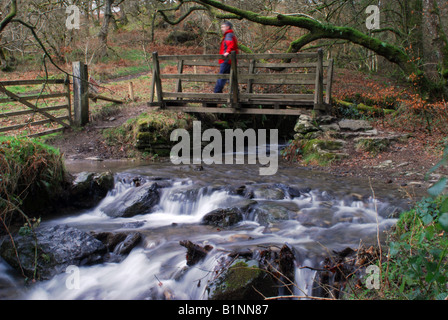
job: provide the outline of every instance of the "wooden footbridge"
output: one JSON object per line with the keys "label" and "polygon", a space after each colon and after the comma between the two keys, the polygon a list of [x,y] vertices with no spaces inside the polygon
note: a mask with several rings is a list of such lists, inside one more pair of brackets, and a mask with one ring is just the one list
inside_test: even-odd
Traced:
{"label": "wooden footbridge", "polygon": [[[231,74],[218,74],[217,70],[209,67],[219,67],[217,60],[223,57],[219,55],[173,55],[159,56],[157,52],[153,53],[153,67],[152,90],[151,98],[148,106],[158,110],[162,109],[189,112],[278,115],[299,115],[313,110],[317,113],[323,114],[328,112],[331,106],[331,93],[333,77],[333,60],[323,61],[323,49],[313,53],[278,54],[231,54]],[[213,87],[202,93],[194,92],[185,92],[186,83],[195,82],[204,82],[215,83],[219,78],[228,80],[227,87],[228,93],[211,93]],[[163,73],[160,65],[177,61],[177,74]],[[210,73],[196,73],[202,67]]]}
{"label": "wooden footbridge", "polygon": [[[197,113],[219,113],[273,115],[293,115],[310,114],[313,110],[318,114],[327,113],[331,107],[331,93],[333,77],[333,60],[323,61],[323,49],[310,53],[282,54],[231,54],[231,74],[218,74],[217,67],[221,55],[181,55],[163,56],[153,53],[152,95],[148,104],[150,110],[170,110]],[[39,136],[57,132],[74,125],[83,126],[89,122],[89,98],[120,102],[116,100],[95,95],[91,92],[87,66],[80,62],[73,62],[73,100],[71,99],[70,78],[62,79],[55,79],[0,81],[0,134],[20,130],[29,136]],[[225,89],[228,93],[212,93],[214,84],[219,79],[230,80]],[[6,87],[26,86],[34,86],[23,94],[15,93]],[[50,130],[34,132],[33,126],[50,125]],[[162,72],[170,69],[177,64],[177,73]],[[199,85],[207,82],[213,85]]]}

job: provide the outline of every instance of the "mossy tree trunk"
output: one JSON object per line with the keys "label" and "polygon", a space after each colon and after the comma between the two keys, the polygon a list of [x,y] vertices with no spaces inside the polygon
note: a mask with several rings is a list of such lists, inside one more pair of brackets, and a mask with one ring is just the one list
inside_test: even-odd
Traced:
{"label": "mossy tree trunk", "polygon": [[[430,80],[425,73],[419,67],[402,47],[381,40],[372,35],[368,35],[352,27],[338,26],[321,22],[307,15],[285,15],[279,14],[272,16],[264,16],[252,11],[242,9],[214,0],[197,0],[198,3],[224,11],[231,14],[236,18],[241,19],[245,19],[260,24],[280,27],[285,26],[292,26],[308,30],[309,32],[291,43],[288,52],[297,52],[304,48],[307,44],[320,39],[339,39],[348,41],[368,49],[383,57],[401,68],[409,80],[416,84],[423,92],[433,94],[446,89],[448,77],[448,67],[441,69],[443,75],[447,75],[444,81],[436,83]],[[442,59],[444,66],[448,66],[448,41],[439,23],[437,28],[439,37]],[[437,6],[437,0],[423,0],[430,2],[433,7],[432,12],[440,20],[440,13],[436,10]]]}

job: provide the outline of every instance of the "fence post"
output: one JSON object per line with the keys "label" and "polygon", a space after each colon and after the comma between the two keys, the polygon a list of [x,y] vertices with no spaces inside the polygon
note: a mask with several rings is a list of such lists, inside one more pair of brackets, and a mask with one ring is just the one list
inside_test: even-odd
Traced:
{"label": "fence post", "polygon": [[64,85],[66,90],[66,101],[69,119],[70,125],[73,125],[73,119],[71,103],[71,92],[70,83],[70,79],[69,75],[67,75],[64,81]]}
{"label": "fence post", "polygon": [[74,111],[74,119],[75,125],[80,126],[86,125],[89,121],[89,100],[88,91],[89,87],[88,82],[88,66],[83,63],[78,61],[73,63],[73,89],[74,97],[73,101]]}
{"label": "fence post", "polygon": [[157,52],[153,52],[152,56],[153,60],[154,78],[154,83],[156,92],[160,106],[162,110],[165,106],[163,99],[163,91],[162,87],[160,70],[160,66],[158,58],[158,54]]}

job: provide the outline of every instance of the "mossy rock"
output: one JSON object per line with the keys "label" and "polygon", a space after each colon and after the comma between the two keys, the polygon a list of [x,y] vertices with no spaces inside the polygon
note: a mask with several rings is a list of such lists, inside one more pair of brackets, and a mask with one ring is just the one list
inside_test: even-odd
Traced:
{"label": "mossy rock", "polygon": [[[169,156],[169,152],[167,151],[165,146],[171,147],[176,143],[171,141],[170,137],[172,132],[177,129],[184,129],[191,132],[193,127],[193,122],[198,119],[192,115],[180,112],[158,111],[159,112],[143,113],[138,117],[129,120],[124,124],[118,128],[110,129],[105,130],[103,134],[110,145],[131,145],[142,152],[156,153],[160,156]],[[165,147],[157,147],[162,144]]]}
{"label": "mossy rock", "polygon": [[314,162],[320,165],[327,165],[333,161],[342,159],[346,157],[347,155],[341,152],[345,144],[345,142],[341,140],[328,140],[314,139],[305,143],[303,149],[303,153],[304,159],[306,163]]}
{"label": "mossy rock", "polygon": [[356,150],[360,150],[364,151],[369,152],[373,155],[376,155],[382,152],[387,150],[391,143],[391,140],[386,138],[358,138],[356,141]]}
{"label": "mossy rock", "polygon": [[271,275],[260,267],[259,262],[255,260],[237,259],[225,271],[221,273],[219,277],[213,280],[208,287],[210,300],[262,300],[263,298],[262,294],[265,296],[274,296],[278,295],[278,290],[275,282]]}

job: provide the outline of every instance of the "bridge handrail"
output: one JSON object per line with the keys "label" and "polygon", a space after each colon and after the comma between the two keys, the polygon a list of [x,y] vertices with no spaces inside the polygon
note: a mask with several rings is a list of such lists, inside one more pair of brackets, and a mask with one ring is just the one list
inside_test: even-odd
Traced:
{"label": "bridge handrail", "polygon": [[[153,52],[153,79],[150,105],[159,105],[162,109],[165,105],[165,98],[173,98],[177,101],[190,98],[220,100],[226,99],[235,108],[239,108],[241,102],[245,103],[249,100],[280,103],[284,100],[292,102],[296,105],[313,105],[314,109],[320,111],[327,111],[331,102],[331,93],[333,78],[333,60],[323,61],[323,50],[319,49],[316,53],[291,53],[231,54],[232,68],[230,75],[214,74],[199,74],[183,73],[185,66],[219,66],[218,61],[223,56],[216,54],[194,55],[163,55],[159,56],[157,52]],[[182,81],[207,82],[214,82],[218,79],[230,79],[230,94],[196,93],[182,93]],[[314,85],[314,94],[256,94],[251,91],[254,84],[291,85]],[[282,70],[289,68],[315,68],[315,72],[311,72],[281,73],[255,73],[255,68],[262,68]],[[160,74],[160,61],[177,61],[178,74]],[[176,92],[163,93],[162,84],[163,79],[177,79]],[[240,94],[238,85],[242,83],[248,84],[247,92]],[[274,62],[270,63],[266,61],[271,59],[282,60],[282,62]],[[155,92],[159,102],[154,103]],[[327,77],[323,76],[325,67],[327,71]],[[300,62],[286,62],[294,59]],[[242,71],[243,67],[249,71]]]}

